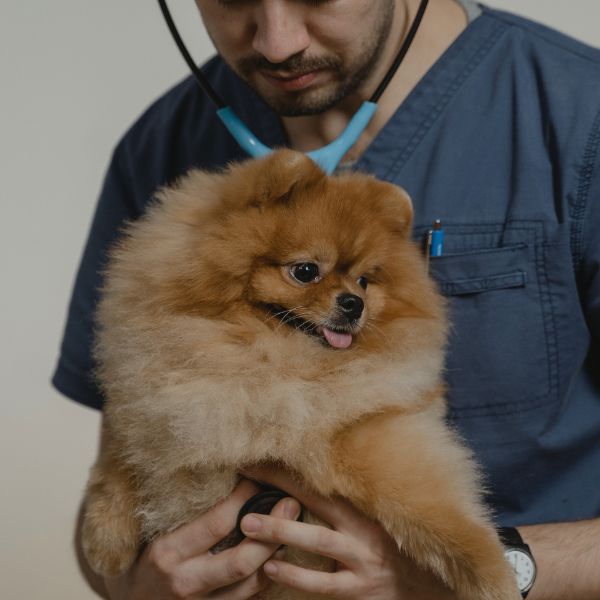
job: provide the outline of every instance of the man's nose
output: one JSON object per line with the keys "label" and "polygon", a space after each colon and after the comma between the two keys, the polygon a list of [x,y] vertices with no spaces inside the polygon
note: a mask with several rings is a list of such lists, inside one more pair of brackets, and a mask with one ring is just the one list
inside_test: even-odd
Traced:
{"label": "man's nose", "polygon": [[280,63],[308,48],[310,44],[310,37],[305,23],[304,4],[291,0],[262,0],[256,8],[256,29],[253,41],[253,49],[272,63]]}

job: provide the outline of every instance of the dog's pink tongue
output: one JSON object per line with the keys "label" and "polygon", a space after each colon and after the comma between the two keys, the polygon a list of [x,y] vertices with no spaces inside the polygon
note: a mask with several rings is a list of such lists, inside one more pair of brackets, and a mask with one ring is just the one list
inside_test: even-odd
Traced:
{"label": "dog's pink tongue", "polygon": [[335,348],[347,348],[351,345],[352,341],[352,334],[336,332],[324,327],[323,330],[323,334],[325,338],[330,345]]}

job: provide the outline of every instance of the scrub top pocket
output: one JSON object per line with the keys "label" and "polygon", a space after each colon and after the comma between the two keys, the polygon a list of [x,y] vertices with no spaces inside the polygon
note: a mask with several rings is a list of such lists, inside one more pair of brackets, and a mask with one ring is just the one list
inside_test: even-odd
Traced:
{"label": "scrub top pocket", "polygon": [[538,224],[529,222],[504,229],[499,225],[446,227],[444,255],[430,258],[430,271],[440,290],[449,300],[451,327],[445,377],[449,387],[449,417],[463,418],[519,413],[553,402],[556,395],[554,376],[556,372],[556,338],[553,328],[552,308],[544,268],[542,231]]}

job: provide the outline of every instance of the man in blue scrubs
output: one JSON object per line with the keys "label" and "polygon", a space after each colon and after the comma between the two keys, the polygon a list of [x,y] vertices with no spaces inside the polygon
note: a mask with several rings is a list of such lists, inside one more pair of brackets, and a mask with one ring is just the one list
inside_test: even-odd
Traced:
{"label": "man in blue scrubs", "polygon": [[[407,188],[415,203],[415,239],[421,240],[436,218],[445,228],[444,255],[431,260],[431,272],[450,301],[454,325],[448,355],[449,417],[474,450],[485,471],[492,505],[500,525],[517,527],[538,562],[538,577],[528,597],[533,600],[600,599],[600,379],[598,365],[600,333],[600,53],[539,25],[462,0],[433,0],[409,54],[381,99],[374,119],[340,167],[364,171]],[[266,144],[308,151],[335,139],[362,101],[370,96],[392,61],[417,10],[417,0],[195,0],[219,54],[203,69],[219,93]],[[244,522],[249,540],[214,557],[206,551],[232,528],[238,508],[256,489],[245,480],[232,497],[196,521],[150,544],[127,577],[107,583],[113,598],[249,598],[269,578],[335,598],[441,600],[454,595],[402,557],[383,531],[349,506],[306,495],[280,473],[262,471],[248,474],[287,490],[334,527],[334,532],[294,522],[299,506],[293,499],[280,502],[272,516]],[[79,271],[54,385],[69,397],[100,410],[103,400],[93,381],[90,351],[94,309],[105,253],[124,218],[138,218],[157,186],[171,181],[191,167],[214,168],[244,156],[215,115],[214,108],[190,78],[163,96],[137,121],[116,148]],[[325,553],[339,561],[336,574],[315,574],[269,559],[280,543]]]}

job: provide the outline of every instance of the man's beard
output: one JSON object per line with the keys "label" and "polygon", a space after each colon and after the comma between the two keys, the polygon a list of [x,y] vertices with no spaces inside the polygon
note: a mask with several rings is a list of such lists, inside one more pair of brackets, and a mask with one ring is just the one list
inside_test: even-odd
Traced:
{"label": "man's beard", "polygon": [[[236,71],[273,110],[283,116],[305,116],[323,113],[337,104],[357,89],[374,70],[380,58],[390,33],[395,4],[394,0],[389,0],[386,4],[373,36],[369,38],[369,44],[358,52],[356,60],[346,65],[340,56],[332,55],[317,57],[307,57],[299,53],[280,63],[271,63],[262,56],[254,56],[243,58],[236,62]],[[260,77],[259,71],[277,73],[302,74],[323,69],[334,75],[333,88],[330,82],[321,90],[309,90],[296,92],[266,93],[264,87],[256,85],[256,76]]]}

